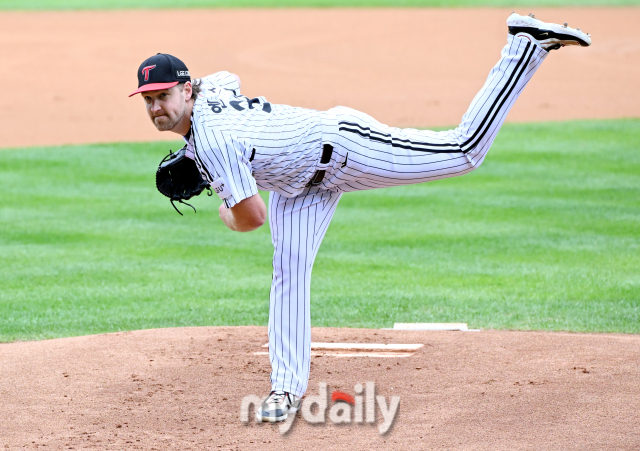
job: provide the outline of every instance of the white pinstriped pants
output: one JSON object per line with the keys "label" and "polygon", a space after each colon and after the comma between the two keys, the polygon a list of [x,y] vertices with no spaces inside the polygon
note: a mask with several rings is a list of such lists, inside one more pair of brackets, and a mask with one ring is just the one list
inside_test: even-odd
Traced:
{"label": "white pinstriped pants", "polygon": [[461,175],[470,172],[481,164],[514,102],[548,53],[525,38],[509,36],[498,64],[492,69],[484,86],[474,99],[458,128],[440,132],[388,127],[365,114],[348,108],[338,107],[323,113],[323,144],[331,144],[334,149],[323,183],[289,199],[272,191],[269,201],[269,218],[274,248],[272,288],[270,294],[269,335],[269,355],[272,366],[271,381],[273,390],[282,390],[301,397],[306,391],[309,377],[311,333],[310,310],[310,287],[312,267],[320,245],[343,192],[419,183]]}

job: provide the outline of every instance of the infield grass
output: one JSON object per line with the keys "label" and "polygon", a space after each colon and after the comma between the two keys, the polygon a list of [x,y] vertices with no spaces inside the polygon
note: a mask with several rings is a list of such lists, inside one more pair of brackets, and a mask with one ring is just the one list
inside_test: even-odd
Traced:
{"label": "infield grass", "polygon": [[31,0],[0,0],[0,10],[89,10],[112,9],[158,9],[199,8],[264,8],[325,7],[503,7],[507,8],[524,7],[560,6],[564,7],[597,6],[631,6],[640,4],[640,0],[183,0],[179,2],[173,0]]}
{"label": "infield grass", "polygon": [[[475,328],[640,332],[640,119],[504,126],[484,164],[471,175],[425,184],[344,195],[316,262],[312,287],[312,321],[314,326],[391,327],[394,322],[465,322]],[[218,198],[196,197],[197,215],[184,206],[182,218],[154,188],[154,170],[167,148],[167,143],[76,146],[0,150],[0,341],[81,335],[111,331],[178,326],[267,324],[271,247],[268,225],[253,233],[243,234],[228,231],[217,218]]]}

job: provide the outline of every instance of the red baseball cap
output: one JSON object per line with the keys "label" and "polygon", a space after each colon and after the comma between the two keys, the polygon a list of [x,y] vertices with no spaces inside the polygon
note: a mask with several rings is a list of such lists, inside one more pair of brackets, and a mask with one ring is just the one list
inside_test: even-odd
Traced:
{"label": "red baseball cap", "polygon": [[169,54],[159,53],[147,59],[140,65],[138,72],[138,89],[128,96],[130,97],[138,93],[149,91],[168,89],[182,82],[190,81],[191,79],[189,71],[185,64],[179,59]]}

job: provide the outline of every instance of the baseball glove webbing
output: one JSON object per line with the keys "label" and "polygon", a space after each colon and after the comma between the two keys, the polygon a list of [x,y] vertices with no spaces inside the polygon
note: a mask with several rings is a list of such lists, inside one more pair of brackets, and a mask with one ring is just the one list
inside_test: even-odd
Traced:
{"label": "baseball glove webbing", "polygon": [[156,186],[159,192],[170,199],[171,204],[180,215],[183,215],[174,204],[175,201],[187,205],[196,211],[194,206],[184,201],[198,195],[206,188],[210,197],[213,194],[208,183],[202,176],[196,165],[195,161],[186,156],[187,145],[181,149],[174,153],[170,150],[169,154],[163,158],[156,172]]}

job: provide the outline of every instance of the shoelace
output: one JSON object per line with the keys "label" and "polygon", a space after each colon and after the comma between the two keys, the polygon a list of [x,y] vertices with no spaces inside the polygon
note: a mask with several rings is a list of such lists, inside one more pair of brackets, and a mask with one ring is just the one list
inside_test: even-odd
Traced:
{"label": "shoelace", "polygon": [[272,391],[270,394],[269,398],[267,399],[267,403],[269,404],[273,403],[280,404],[287,395],[287,393],[285,392],[280,392]]}

